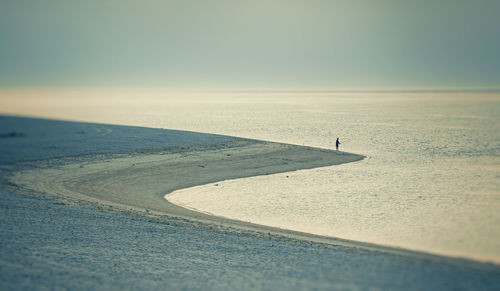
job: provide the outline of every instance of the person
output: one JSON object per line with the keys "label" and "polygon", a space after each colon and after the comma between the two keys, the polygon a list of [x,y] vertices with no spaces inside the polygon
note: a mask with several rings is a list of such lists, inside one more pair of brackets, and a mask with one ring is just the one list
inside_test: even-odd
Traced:
{"label": "person", "polygon": [[338,150],[340,142],[338,137],[336,140],[336,150]]}

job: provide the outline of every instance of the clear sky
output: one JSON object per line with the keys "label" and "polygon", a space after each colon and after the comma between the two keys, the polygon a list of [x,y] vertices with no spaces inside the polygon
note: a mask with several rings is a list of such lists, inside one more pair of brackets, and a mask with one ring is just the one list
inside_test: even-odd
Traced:
{"label": "clear sky", "polygon": [[313,0],[295,1],[268,0],[188,1],[73,0],[1,0],[0,8],[0,88],[49,87],[156,87],[160,88],[331,89],[432,88],[500,88],[500,0],[450,1],[433,0],[405,1],[366,0],[328,1]]}

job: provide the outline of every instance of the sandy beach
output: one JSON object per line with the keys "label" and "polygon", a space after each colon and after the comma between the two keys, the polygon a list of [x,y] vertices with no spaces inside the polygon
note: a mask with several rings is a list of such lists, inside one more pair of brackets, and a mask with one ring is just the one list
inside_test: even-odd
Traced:
{"label": "sandy beach", "polygon": [[[390,263],[390,268],[400,268],[399,264],[421,268],[439,268],[446,267],[450,274],[430,283],[447,283],[465,284],[487,278],[480,286],[484,289],[495,286],[500,278],[498,266],[471,261],[438,256],[382,246],[258,225],[200,213],[170,203],[163,197],[176,190],[225,180],[335,165],[363,160],[362,155],[309,147],[207,134],[96,124],[88,124],[1,116],[0,121],[7,133],[0,141],[2,151],[1,162],[1,188],[5,197],[15,193],[30,196],[53,204],[121,216],[130,217],[179,228],[193,229],[194,233],[181,239],[189,240],[205,231],[223,236],[269,240],[273,244],[289,244],[329,250],[351,258],[361,256],[362,260],[375,261],[374,265]],[[6,263],[13,257],[4,252],[2,256],[2,270],[9,287],[18,286],[18,281],[8,280],[9,274],[20,269],[11,267]],[[378,285],[372,278],[357,285],[387,287],[387,277]],[[9,198],[3,202],[5,209],[15,209],[14,198]],[[6,250],[14,247],[10,239],[2,235],[2,242]],[[462,281],[455,281],[464,269],[473,272]],[[412,276],[422,276],[417,272],[412,271],[403,275],[411,280]],[[349,262],[344,266],[356,267],[359,263]],[[64,221],[71,220],[71,215],[59,217]],[[222,263],[222,267],[231,270],[230,266]],[[325,271],[334,270],[330,265]],[[323,283],[330,287],[326,278]],[[420,284],[430,284],[424,280]],[[175,286],[183,286],[178,281]]]}
{"label": "sandy beach", "polygon": [[[231,179],[260,175],[264,175],[338,164],[362,160],[363,156],[334,151],[283,144],[241,139],[234,139],[221,144],[209,144],[201,146],[184,146],[157,153],[143,153],[125,157],[95,161],[78,161],[53,168],[28,170],[14,174],[9,181],[25,190],[51,194],[62,199],[69,198],[97,203],[100,205],[111,206],[124,211],[132,210],[146,214],[165,215],[220,226],[235,227],[267,233],[291,235],[311,239],[315,236],[273,228],[265,227],[196,212],[173,204],[164,199],[165,195],[179,189]],[[331,239],[333,243],[339,240]]]}

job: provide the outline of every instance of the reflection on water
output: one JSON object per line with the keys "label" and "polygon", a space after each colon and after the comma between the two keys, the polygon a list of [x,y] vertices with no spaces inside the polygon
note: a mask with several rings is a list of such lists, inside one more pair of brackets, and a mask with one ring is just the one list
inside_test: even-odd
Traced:
{"label": "reflection on water", "polygon": [[172,194],[168,200],[214,214],[264,224],[339,237],[500,262],[500,158],[500,95],[418,94],[281,94],[249,93],[242,94],[222,93],[185,95],[154,93],[143,94],[94,92],[90,98],[81,99],[82,93],[65,94],[49,94],[43,98],[0,96],[1,112],[26,114],[56,118],[200,131],[328,148],[334,148],[335,138],[340,137],[342,150],[368,155],[368,159],[360,162],[325,168],[222,182],[219,186],[209,185]]}

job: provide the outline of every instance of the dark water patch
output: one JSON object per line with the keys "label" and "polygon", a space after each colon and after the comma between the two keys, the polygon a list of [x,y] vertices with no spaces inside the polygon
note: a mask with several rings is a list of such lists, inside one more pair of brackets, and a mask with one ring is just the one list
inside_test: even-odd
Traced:
{"label": "dark water patch", "polygon": [[0,133],[0,138],[9,138],[22,137],[26,136],[23,134],[25,133],[19,132],[11,131],[13,132],[4,133]]}
{"label": "dark water patch", "polygon": [[[94,154],[115,154],[135,152],[146,152],[182,148],[186,149],[199,146],[216,146],[236,140],[232,137],[185,131],[126,126],[75,122],[42,119],[7,116],[0,116],[0,129],[5,132],[0,134],[0,163],[11,163],[15,162],[56,158]],[[238,142],[245,139],[237,139]]]}

